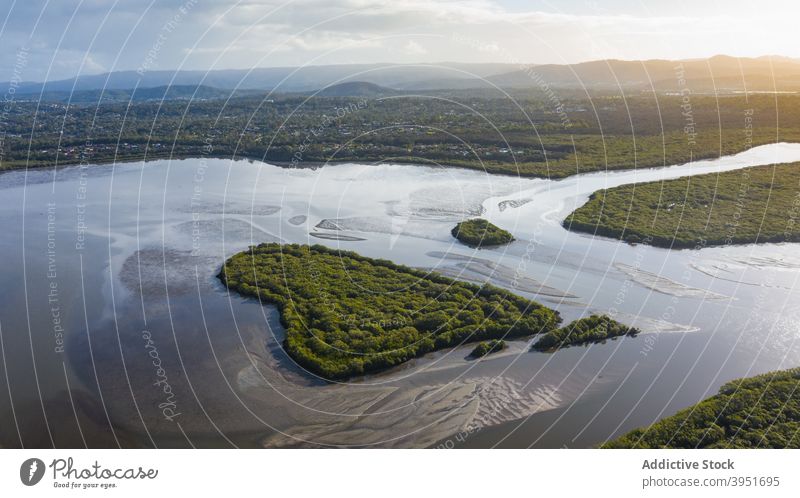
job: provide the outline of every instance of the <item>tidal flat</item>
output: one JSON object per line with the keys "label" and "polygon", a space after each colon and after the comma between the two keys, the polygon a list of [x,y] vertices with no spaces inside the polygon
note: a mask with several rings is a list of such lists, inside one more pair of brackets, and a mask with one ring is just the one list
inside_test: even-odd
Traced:
{"label": "tidal flat", "polygon": [[[730,380],[799,364],[798,313],[791,313],[799,270],[789,244],[767,244],[674,251],[567,232],[560,222],[599,188],[800,160],[800,145],[773,144],[725,158],[664,168],[592,173],[555,181],[492,176],[481,172],[408,165],[339,165],[312,170],[294,170],[244,161],[186,159],[31,172],[13,171],[0,175],[0,187],[6,200],[0,211],[4,234],[0,246],[8,261],[1,270],[5,299],[0,308],[3,349],[32,353],[6,356],[1,382],[14,386],[0,394],[2,446],[96,446],[157,447],[364,446],[407,447],[434,446],[469,427],[481,428],[461,446],[593,446],[696,403]],[[642,330],[640,336],[545,354],[531,351],[527,340],[510,340],[504,350],[476,360],[466,359],[474,344],[431,353],[385,372],[343,382],[321,382],[296,365],[281,348],[284,332],[275,309],[228,292],[215,278],[224,260],[251,245],[270,242],[328,245],[409,266],[490,283],[556,308],[566,321],[590,315],[616,312],[616,319]],[[452,225],[478,215],[515,235],[516,241],[498,248],[475,251],[457,243],[450,235]],[[157,373],[166,375],[179,416],[169,421],[158,407],[167,401]],[[355,220],[343,230],[315,227],[324,220]],[[159,355],[159,368],[143,342],[146,331]],[[357,237],[364,240],[320,239],[311,233]],[[53,297],[59,308],[58,329],[53,322]]]}

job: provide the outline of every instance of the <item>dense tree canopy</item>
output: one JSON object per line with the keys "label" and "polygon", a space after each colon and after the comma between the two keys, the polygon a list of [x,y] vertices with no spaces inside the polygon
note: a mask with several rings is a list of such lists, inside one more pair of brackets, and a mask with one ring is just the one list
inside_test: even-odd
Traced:
{"label": "dense tree canopy", "polygon": [[511,233],[496,226],[484,219],[477,218],[464,221],[459,223],[451,230],[451,234],[462,243],[472,247],[484,247],[502,245],[512,242],[515,239]]}
{"label": "dense tree canopy", "polygon": [[617,322],[606,315],[592,315],[573,322],[566,326],[547,332],[532,346],[535,350],[546,351],[578,344],[587,344],[625,335],[636,336],[640,330]]}
{"label": "dense tree canopy", "polygon": [[481,342],[478,345],[477,344],[470,354],[470,357],[474,358],[478,358],[497,352],[501,351],[507,347],[506,343],[501,339],[495,339]]}
{"label": "dense tree canopy", "polygon": [[716,174],[716,173],[672,180],[622,186],[595,192],[587,203],[570,214],[563,223],[566,228],[577,231],[599,234],[632,242],[646,242],[656,246],[681,248],[764,242],[800,242],[800,224],[795,221],[800,213],[800,163],[756,167]]}
{"label": "dense tree canopy", "polygon": [[646,428],[636,429],[621,437],[605,444],[607,448],[800,448],[800,368],[796,368],[733,381],[722,386],[718,394]]}
{"label": "dense tree canopy", "polygon": [[560,318],[557,312],[505,290],[487,285],[479,286],[391,263],[321,246],[262,244],[235,255],[225,262],[219,276],[230,289],[278,306],[286,332],[285,349],[300,365],[326,378],[339,379],[391,367],[428,352],[469,342],[546,333],[559,325]]}

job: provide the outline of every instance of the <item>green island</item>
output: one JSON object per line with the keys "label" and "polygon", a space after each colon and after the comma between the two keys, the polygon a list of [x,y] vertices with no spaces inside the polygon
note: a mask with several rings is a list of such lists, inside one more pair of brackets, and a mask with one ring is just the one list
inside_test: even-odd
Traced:
{"label": "green island", "polygon": [[484,341],[479,343],[472,351],[469,356],[476,359],[494,353],[501,351],[507,347],[505,341],[501,339],[492,339],[494,340]]}
{"label": "green island", "polygon": [[795,221],[800,214],[800,163],[751,167],[735,171],[702,175],[665,181],[628,185],[595,192],[588,202],[570,214],[562,224],[569,230],[591,233],[636,243],[643,242],[661,247],[682,248],[773,242],[800,242],[800,224]]}
{"label": "green island", "polygon": [[326,379],[342,379],[391,367],[432,351],[469,342],[546,333],[559,325],[561,319],[557,312],[505,290],[488,285],[480,286],[447,278],[440,275],[317,245],[284,245],[270,243],[255,246],[228,259],[219,273],[219,279],[231,290],[277,306],[286,331],[285,350],[298,364]]}
{"label": "green island", "polygon": [[459,241],[471,247],[489,247],[507,244],[515,240],[511,233],[498,227],[487,220],[479,218],[475,218],[458,223],[450,232]]}
{"label": "green island", "polygon": [[592,315],[575,321],[564,327],[552,330],[542,335],[532,347],[538,351],[552,351],[567,346],[600,342],[620,336],[634,336],[640,333],[639,329],[622,324],[605,315]]}
{"label": "green island", "polygon": [[800,367],[728,382],[721,387],[718,394],[657,422],[646,428],[636,429],[617,439],[604,444],[605,448],[800,448]]}

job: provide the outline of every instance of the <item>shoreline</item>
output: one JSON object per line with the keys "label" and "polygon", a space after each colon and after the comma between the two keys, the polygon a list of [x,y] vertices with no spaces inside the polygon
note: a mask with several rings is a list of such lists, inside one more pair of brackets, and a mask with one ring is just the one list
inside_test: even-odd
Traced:
{"label": "shoreline", "polygon": [[[59,161],[55,164],[47,163],[37,163],[30,165],[17,165],[5,167],[0,167],[0,175],[7,172],[31,170],[59,169],[86,164],[90,166],[102,166],[140,162],[144,163],[163,160],[218,159],[223,160],[255,162],[287,169],[315,169],[346,164],[353,164],[377,166],[387,164],[393,164],[415,166],[423,166],[446,169],[458,169],[481,172],[486,174],[510,177],[557,180],[584,173],[573,173],[563,176],[548,176],[537,174],[515,173],[465,165],[441,163],[423,157],[405,160],[401,159],[384,160],[356,159],[321,161],[301,161],[296,163],[289,161],[272,161],[247,155],[232,157],[225,155],[197,153],[182,155],[150,155],[146,157],[130,157],[103,159],[99,159],[95,162],[89,162],[78,160]],[[618,171],[626,171],[624,168]]]}
{"label": "shoreline", "polygon": [[[567,223],[574,210],[558,223],[566,231],[585,236],[598,237],[625,243],[631,246],[644,245],[661,249],[679,251],[699,250],[713,248],[786,243],[800,243],[800,236],[795,240],[788,240],[784,237],[770,237],[752,241],[722,241],[705,239],[701,242],[697,241],[689,244],[633,232],[640,240],[627,240],[623,238],[624,233],[599,226],[589,226],[575,221]],[[240,156],[236,158],[213,154],[190,154],[174,156],[127,157],[106,162],[87,163],[91,166],[112,166],[118,164],[143,163],[174,160],[179,161],[195,159],[210,159],[229,160],[237,162],[259,163],[286,169],[314,170],[330,166],[353,164],[376,166],[392,164],[447,169],[452,168],[480,172],[478,168],[461,165],[431,163],[423,158],[416,162],[397,160],[393,162],[360,162],[356,160],[328,161],[304,161],[296,163],[284,161],[275,161],[269,162],[249,156]],[[485,174],[519,178],[548,180],[555,182],[578,176],[602,173],[621,173],[639,170],[652,169],[656,170],[680,166],[688,163],[626,169],[610,169],[573,173],[559,177],[549,177],[538,175],[511,174],[507,172],[494,172],[483,169]],[[0,175],[16,171],[28,171],[59,170],[82,165],[83,161],[68,161],[55,164],[41,164],[0,169]],[[482,246],[478,248],[490,249],[498,246]],[[709,160],[721,159],[728,156],[720,156]],[[775,142],[791,144],[796,142]],[[746,168],[762,166],[757,164]],[[741,151],[732,155],[739,154],[746,151]]]}
{"label": "shoreline", "polygon": [[[631,241],[623,239],[623,232],[609,230],[606,234],[603,226],[593,226],[591,229],[575,222],[568,224],[566,218],[560,223],[564,229],[573,233],[617,241],[633,246],[643,245],[662,249],[680,251],[689,251],[715,248],[752,246],[759,246],[767,244],[793,244],[800,243],[800,235],[796,239],[788,240],[782,236],[764,237],[756,241],[748,240],[730,242],[726,240],[705,240],[704,243],[696,242],[688,244],[678,241],[668,241],[659,237],[632,232],[631,234],[640,236],[642,240],[638,241]],[[645,240],[650,237],[649,243]]]}
{"label": "shoreline", "polygon": [[[102,158],[95,161],[85,161],[74,159],[52,162],[36,162],[32,164],[24,164],[14,161],[8,161],[11,165],[6,167],[0,162],[0,174],[11,171],[57,169],[84,164],[97,166],[163,160],[214,159],[255,162],[266,164],[288,169],[313,169],[344,164],[355,164],[374,165],[391,164],[425,166],[447,169],[459,169],[480,172],[485,174],[528,179],[538,179],[556,181],[587,174],[631,171],[649,169],[667,168],[688,163],[660,164],[646,165],[638,164],[628,168],[605,168],[576,171],[574,169],[550,171],[550,167],[547,161],[542,164],[549,174],[521,171],[520,166],[530,163],[508,163],[517,165],[516,173],[499,167],[495,164],[488,165],[481,162],[460,164],[441,162],[424,157],[381,159],[356,159],[317,161],[272,161],[260,156],[243,154],[233,157],[226,155],[200,152],[182,154],[172,154],[160,155],[156,153],[133,157],[129,156],[118,158]],[[738,154],[759,146],[753,146],[728,154],[719,153],[694,156],[693,161],[712,160]],[[773,143],[793,143],[779,141]]]}

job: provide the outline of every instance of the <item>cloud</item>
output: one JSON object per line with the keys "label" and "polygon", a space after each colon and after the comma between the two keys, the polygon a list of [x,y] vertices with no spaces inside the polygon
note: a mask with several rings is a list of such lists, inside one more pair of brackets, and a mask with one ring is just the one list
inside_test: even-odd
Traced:
{"label": "cloud", "polygon": [[409,40],[403,48],[403,51],[408,55],[421,55],[429,53],[422,45],[413,40]]}
{"label": "cloud", "polygon": [[[24,78],[41,81],[52,64],[49,80],[74,76],[79,67],[84,73],[137,68],[155,43],[161,45],[153,69],[249,68],[255,66],[302,65],[308,63],[380,62],[501,61],[508,58],[529,63],[565,63],[597,58],[683,58],[725,53],[736,55],[758,55],[766,53],[800,54],[792,25],[794,4],[784,2],[787,12],[762,9],[756,12],[737,0],[722,12],[701,7],[686,10],[690,15],[674,15],[672,6],[652,3],[636,16],[618,6],[595,13],[582,2],[558,2],[565,11],[507,8],[494,0],[225,0],[213,1],[187,0],[119,0],[116,4],[97,0],[62,0],[47,3],[43,0],[16,1],[0,36],[0,81],[9,79],[17,49],[24,46],[30,51]],[[178,22],[167,30],[164,26],[183,9]],[[458,42],[457,37],[472,39],[473,43]]]}

